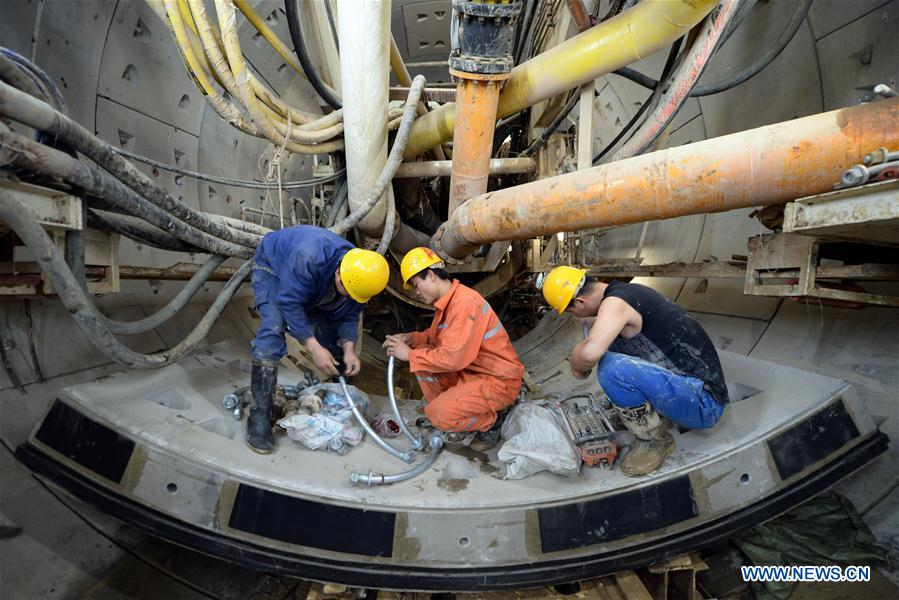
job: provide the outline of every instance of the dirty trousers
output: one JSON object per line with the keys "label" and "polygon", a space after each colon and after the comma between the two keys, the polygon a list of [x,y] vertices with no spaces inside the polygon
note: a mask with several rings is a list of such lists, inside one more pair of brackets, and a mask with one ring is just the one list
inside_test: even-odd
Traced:
{"label": "dirty trousers", "polygon": [[488,431],[496,420],[498,412],[514,403],[518,395],[521,382],[476,375],[464,371],[457,373],[441,373],[417,372],[416,377],[423,392],[426,403],[424,410],[426,416],[437,429],[444,431]]}
{"label": "dirty trousers", "polygon": [[[252,357],[256,359],[278,361],[286,354],[287,350],[285,334],[288,329],[276,301],[280,282],[276,276],[265,270],[253,269],[251,279],[254,296],[254,308],[259,315],[260,321],[255,338],[251,343]],[[335,359],[340,363],[339,367],[341,374],[346,368],[343,362],[343,351],[338,344],[337,329],[322,313],[312,310],[307,313],[313,325],[314,334],[319,343],[331,352]]]}
{"label": "dirty trousers", "polygon": [[597,376],[600,385],[614,405],[627,408],[640,405],[648,401],[656,411],[678,425],[692,429],[710,428],[717,423],[724,411],[724,406],[716,401],[700,379],[690,376],[678,374],[646,360],[615,352],[606,352],[599,362]]}

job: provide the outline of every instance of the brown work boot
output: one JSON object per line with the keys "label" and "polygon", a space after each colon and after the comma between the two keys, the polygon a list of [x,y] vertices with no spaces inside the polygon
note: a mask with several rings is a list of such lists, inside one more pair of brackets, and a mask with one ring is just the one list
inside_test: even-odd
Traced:
{"label": "brown work boot", "polygon": [[663,464],[665,458],[672,453],[675,447],[674,437],[668,432],[667,420],[662,420],[648,402],[640,406],[629,408],[615,407],[622,421],[634,435],[636,439],[630,450],[620,462],[620,467],[625,476],[636,477],[646,475],[655,471]]}

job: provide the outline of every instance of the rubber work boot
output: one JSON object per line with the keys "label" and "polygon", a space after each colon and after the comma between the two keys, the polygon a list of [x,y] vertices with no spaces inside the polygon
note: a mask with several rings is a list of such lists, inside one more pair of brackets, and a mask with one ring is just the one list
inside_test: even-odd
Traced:
{"label": "rubber work boot", "polygon": [[498,443],[501,438],[501,431],[502,427],[511,407],[507,407],[498,413],[496,420],[489,430],[477,433],[474,440],[470,443],[469,447],[473,450],[479,452],[484,452],[494,447]]}
{"label": "rubber work boot", "polygon": [[277,379],[277,361],[254,359],[252,364],[251,379],[251,385],[252,401],[247,424],[246,442],[253,451],[262,454],[270,454],[274,448],[274,438],[271,427],[270,420],[272,411],[273,395]]}
{"label": "rubber work boot", "polygon": [[635,437],[635,442],[629,451],[620,462],[620,467],[625,476],[636,477],[646,475],[658,469],[668,455],[672,453],[675,447],[674,437],[668,432],[667,420],[662,420],[650,403],[646,402],[642,405],[629,408],[615,407],[622,421]]}

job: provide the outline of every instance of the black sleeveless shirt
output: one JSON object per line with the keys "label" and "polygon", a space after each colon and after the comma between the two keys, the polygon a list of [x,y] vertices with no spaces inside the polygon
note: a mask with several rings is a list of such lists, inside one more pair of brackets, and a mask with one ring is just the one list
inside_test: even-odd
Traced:
{"label": "black sleeveless shirt", "polygon": [[638,284],[611,281],[605,292],[604,298],[617,297],[624,301],[641,315],[643,323],[640,333],[631,339],[625,339],[619,336],[610,345],[609,350],[644,359],[679,374],[692,376],[702,380],[716,401],[722,404],[728,403],[729,399],[723,373],[717,352],[709,337],[696,320],[684,309],[651,288]]}

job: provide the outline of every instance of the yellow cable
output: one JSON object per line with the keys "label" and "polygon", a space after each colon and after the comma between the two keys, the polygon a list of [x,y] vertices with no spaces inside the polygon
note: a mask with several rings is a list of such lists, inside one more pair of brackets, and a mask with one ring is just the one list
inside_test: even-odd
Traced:
{"label": "yellow cable", "polygon": [[210,80],[210,76],[205,66],[199,60],[190,42],[189,34],[175,0],[165,0],[163,4],[165,15],[179,51],[189,74],[206,99],[218,115],[242,131],[255,136],[255,127],[244,119],[237,108],[227,102],[218,94]]}
{"label": "yellow cable", "polygon": [[302,77],[307,78],[301,67],[294,57],[292,51],[279,39],[275,33],[264,21],[250,6],[246,0],[233,0],[234,4],[247,19],[250,23],[288,64],[298,72]]}
{"label": "yellow cable", "polygon": [[[241,99],[250,116],[267,139],[276,144],[281,144],[284,140],[284,135],[279,135],[272,120],[262,107],[250,82],[250,73],[246,66],[236,31],[236,14],[230,0],[215,0],[215,4],[226,55]],[[320,144],[302,144],[294,142],[287,142],[286,148],[292,152],[307,154],[321,154],[343,148],[343,139]]]}

